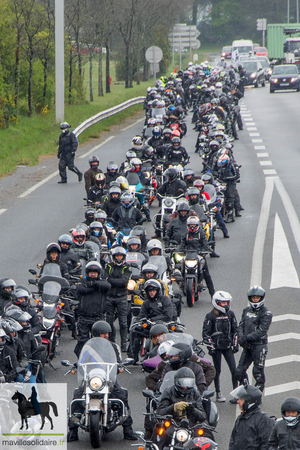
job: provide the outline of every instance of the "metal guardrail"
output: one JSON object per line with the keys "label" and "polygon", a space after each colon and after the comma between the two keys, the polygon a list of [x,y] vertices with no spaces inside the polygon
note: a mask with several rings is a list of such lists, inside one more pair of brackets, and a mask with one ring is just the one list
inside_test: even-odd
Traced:
{"label": "metal guardrail", "polygon": [[146,97],[138,97],[129,100],[121,104],[107,110],[101,112],[90,118],[86,120],[73,130],[73,132],[76,136],[77,137],[85,130],[99,121],[107,118],[128,108],[137,104],[143,103]]}

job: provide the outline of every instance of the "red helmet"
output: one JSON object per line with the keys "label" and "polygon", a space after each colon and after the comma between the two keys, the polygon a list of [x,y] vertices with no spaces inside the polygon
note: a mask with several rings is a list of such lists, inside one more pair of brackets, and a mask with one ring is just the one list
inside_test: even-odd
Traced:
{"label": "red helmet", "polygon": [[198,188],[199,190],[203,190],[204,186],[204,181],[200,179],[196,179],[193,184],[193,186]]}
{"label": "red helmet", "polygon": [[72,231],[72,238],[74,243],[79,246],[83,246],[83,245],[86,240],[86,234],[84,230],[79,228]]}

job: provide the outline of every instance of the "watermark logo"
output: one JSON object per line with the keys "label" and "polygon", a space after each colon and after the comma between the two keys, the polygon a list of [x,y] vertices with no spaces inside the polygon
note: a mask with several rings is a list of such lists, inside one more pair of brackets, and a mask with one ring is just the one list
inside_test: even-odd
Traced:
{"label": "watermark logo", "polygon": [[47,450],[51,450],[55,447],[62,449],[67,449],[67,441],[66,437],[67,433],[67,386],[65,383],[57,384],[36,384],[24,383],[8,384],[0,384],[0,448],[3,449],[17,447],[18,450],[31,448]]}

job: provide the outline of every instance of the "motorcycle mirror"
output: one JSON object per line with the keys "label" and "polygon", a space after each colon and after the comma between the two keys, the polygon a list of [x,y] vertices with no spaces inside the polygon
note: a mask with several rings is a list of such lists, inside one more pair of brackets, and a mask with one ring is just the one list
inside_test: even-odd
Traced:
{"label": "motorcycle mirror", "polygon": [[124,366],[129,365],[135,364],[134,363],[134,358],[126,358],[123,363]]}
{"label": "motorcycle mirror", "polygon": [[205,390],[202,395],[203,398],[209,398],[213,396],[214,395],[214,391],[212,390]]}
{"label": "motorcycle mirror", "polygon": [[135,435],[142,439],[144,439],[144,432],[140,431],[135,431]]}
{"label": "motorcycle mirror", "polygon": [[32,275],[36,275],[38,273],[33,269],[29,269],[29,271]]}
{"label": "motorcycle mirror", "polygon": [[41,269],[42,268],[42,264],[40,263],[38,263],[37,266],[38,269]]}
{"label": "motorcycle mirror", "polygon": [[45,350],[45,349],[44,345],[41,345],[37,347],[36,352],[41,352]]}
{"label": "motorcycle mirror", "polygon": [[148,390],[142,390],[142,393],[144,397],[148,398],[152,398],[154,397],[154,393],[153,391],[149,389],[150,390],[146,389]]}
{"label": "motorcycle mirror", "polygon": [[71,366],[72,364],[67,360],[62,360],[61,363],[62,366]]}
{"label": "motorcycle mirror", "polygon": [[36,280],[34,279],[29,279],[28,282],[29,284],[33,284],[36,285]]}

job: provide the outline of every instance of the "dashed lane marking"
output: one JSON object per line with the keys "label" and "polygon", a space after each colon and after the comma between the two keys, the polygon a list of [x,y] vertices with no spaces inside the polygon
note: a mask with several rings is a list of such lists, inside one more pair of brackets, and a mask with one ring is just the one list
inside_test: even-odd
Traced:
{"label": "dashed lane marking", "polygon": [[266,148],[267,147],[263,145],[261,146],[254,146],[254,149],[257,150],[265,150]]}
{"label": "dashed lane marking", "polygon": [[266,151],[265,153],[260,152],[262,153],[257,153],[257,157],[269,157],[269,155]]}
{"label": "dashed lane marking", "polygon": [[263,166],[269,166],[273,165],[271,161],[260,161],[260,165]]}
{"label": "dashed lane marking", "polygon": [[268,341],[269,343],[278,342],[291,339],[298,340],[300,340],[300,333],[290,332],[289,333],[285,333],[276,335],[273,335],[268,337]]}
{"label": "dashed lane marking", "polygon": [[0,215],[6,211],[8,210],[6,209],[0,209]]}
{"label": "dashed lane marking", "polygon": [[249,136],[252,137],[256,137],[260,136],[260,133],[249,133]]}
{"label": "dashed lane marking", "polygon": [[272,323],[277,322],[288,320],[300,321],[300,315],[296,314],[284,314],[282,315],[274,316],[272,319]]}
{"label": "dashed lane marking", "polygon": [[121,132],[125,131],[130,128],[136,125],[145,119],[139,119],[132,124],[122,129],[121,128]]}
{"label": "dashed lane marking", "polygon": [[106,140],[99,144],[94,147],[84,154],[80,156],[79,155],[79,159],[82,159],[94,152],[103,146],[108,142],[114,138],[116,136],[110,136],[110,137],[106,139]]}
{"label": "dashed lane marking", "polygon": [[261,139],[252,139],[252,143],[261,143],[264,141]]}
{"label": "dashed lane marking", "polygon": [[264,395],[265,396],[267,396],[295,390],[299,390],[300,388],[300,383],[299,381],[295,381],[293,382],[287,383],[273,386],[265,388]]}
{"label": "dashed lane marking", "polygon": [[264,171],[263,169],[264,175],[276,175],[277,173],[278,172],[274,169],[265,169]]}

